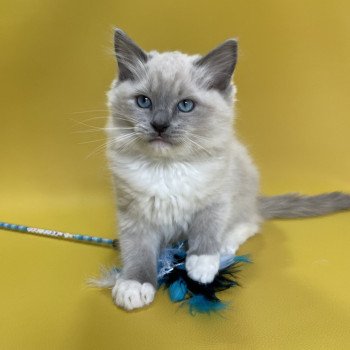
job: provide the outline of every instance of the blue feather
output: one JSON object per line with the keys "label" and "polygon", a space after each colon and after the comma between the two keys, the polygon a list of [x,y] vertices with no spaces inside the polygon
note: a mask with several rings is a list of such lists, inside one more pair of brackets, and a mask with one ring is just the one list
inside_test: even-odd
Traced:
{"label": "blue feather", "polygon": [[222,310],[226,308],[227,306],[226,304],[217,299],[215,300],[211,300],[207,299],[204,295],[199,294],[197,295],[193,295],[189,298],[187,302],[189,306],[189,311],[191,315],[194,315],[198,313],[205,313],[209,314],[213,312],[217,312]]}
{"label": "blue feather", "polygon": [[251,261],[248,255],[239,256],[229,255],[225,255],[220,257],[220,270],[226,269],[228,267],[235,263],[240,263],[238,262],[246,263],[250,263]]}
{"label": "blue feather", "polygon": [[183,301],[186,297],[188,290],[187,291],[187,286],[184,280],[180,278],[174,282],[169,286],[169,295],[172,302],[176,302]]}

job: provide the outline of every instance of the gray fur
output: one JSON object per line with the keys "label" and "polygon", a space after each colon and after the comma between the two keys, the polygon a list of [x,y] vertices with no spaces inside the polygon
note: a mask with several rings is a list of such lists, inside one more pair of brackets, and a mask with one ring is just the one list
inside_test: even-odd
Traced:
{"label": "gray fur", "polygon": [[203,57],[199,58],[195,63],[198,67],[204,67],[207,72],[210,79],[206,80],[207,82],[207,88],[211,89],[212,88],[220,90],[225,90],[230,84],[233,72],[237,62],[237,41],[232,39],[226,41],[213,50]]}
{"label": "gray fur", "polygon": [[114,46],[118,64],[119,72],[119,81],[129,80],[128,79],[132,80],[136,78],[135,70],[141,65],[147,62],[147,54],[135,43],[120,29],[116,29],[114,36]]}
{"label": "gray fur", "polygon": [[[222,210],[227,210],[225,204],[221,203],[215,203],[199,211],[193,217],[188,230],[187,235],[189,247],[188,254],[194,254],[198,255],[205,254],[216,254],[220,249],[220,239],[223,233],[223,226],[221,221],[222,215]],[[205,236],[202,232],[206,232]]]}
{"label": "gray fur", "polygon": [[339,192],[334,192],[311,196],[302,195],[293,193],[268,197],[260,197],[259,202],[259,209],[264,219],[281,218],[300,218],[311,217],[329,214],[335,212],[350,209],[350,194]]}
{"label": "gray fur", "polygon": [[147,282],[156,287],[157,285],[157,260],[161,241],[159,232],[145,222],[136,222],[132,216],[132,214],[125,211],[119,211],[118,219],[121,230],[120,235],[119,242],[123,263],[123,278],[138,281],[141,283]]}
{"label": "gray fur", "polygon": [[153,116],[151,122],[152,127],[153,127],[156,132],[161,132],[166,130],[170,125],[171,118],[172,116],[165,110],[158,110]]}
{"label": "gray fur", "polygon": [[114,286],[117,280],[120,275],[120,273],[117,269],[113,268],[109,269],[105,267],[102,266],[100,269],[100,275],[101,276],[88,278],[87,283],[88,285],[92,287],[103,288],[110,288]]}
{"label": "gray fur", "polygon": [[[188,254],[186,260],[186,268],[190,278],[203,283],[210,283],[219,269],[219,254],[235,254],[240,245],[257,232],[262,220],[275,217],[302,217],[318,215],[350,208],[349,195],[338,193],[315,196],[286,195],[267,198],[259,196],[259,174],[246,149],[239,141],[232,130],[234,114],[235,87],[231,81],[237,58],[237,42],[230,39],[203,57],[196,55],[191,56],[178,52],[146,53],[121,31],[116,29],[115,45],[120,77],[114,81],[108,94],[109,117],[107,126],[108,144],[107,154],[117,193],[119,238],[123,266],[123,270],[116,280],[112,295],[118,305],[129,310],[146,305],[153,299],[156,284],[157,258],[161,248],[180,239],[188,239]],[[195,101],[195,108],[190,113],[181,113],[176,106],[183,98]],[[136,102],[137,95],[146,95],[152,102],[152,108],[140,108]],[[111,280],[107,275],[104,284]],[[160,133],[161,126],[166,128]]]}

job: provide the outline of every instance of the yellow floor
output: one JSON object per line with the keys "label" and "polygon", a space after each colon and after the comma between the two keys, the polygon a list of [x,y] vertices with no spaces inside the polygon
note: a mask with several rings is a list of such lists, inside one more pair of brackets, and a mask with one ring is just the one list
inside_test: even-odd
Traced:
{"label": "yellow floor", "polygon": [[[110,53],[110,29],[114,24],[122,27],[146,49],[180,49],[187,52],[204,52],[229,36],[239,37],[241,51],[237,68],[239,133],[248,145],[262,172],[262,192],[272,194],[293,191],[316,193],[334,190],[350,191],[350,106],[349,102],[350,80],[350,4],[345,1],[233,1],[204,2],[180,0],[176,2],[153,1],[48,1],[1,0],[0,5],[0,66],[1,78],[0,129],[0,220],[71,232],[79,232],[115,238],[114,202],[103,150],[95,151],[103,142],[103,133],[91,131],[91,126],[102,126],[106,115],[104,94],[115,72],[115,64]],[[148,310],[127,313],[115,307],[108,292],[89,289],[84,281],[98,272],[100,265],[118,264],[118,257],[111,249],[9,232],[0,230],[0,350],[95,349],[318,349],[350,349],[350,284],[349,280],[350,212],[334,215],[315,219],[266,222],[261,233],[242,246],[239,253],[249,253],[254,261],[241,272],[242,287],[222,293],[222,298],[233,303],[222,317],[190,317],[186,310],[170,303],[166,294],[160,292]]]}

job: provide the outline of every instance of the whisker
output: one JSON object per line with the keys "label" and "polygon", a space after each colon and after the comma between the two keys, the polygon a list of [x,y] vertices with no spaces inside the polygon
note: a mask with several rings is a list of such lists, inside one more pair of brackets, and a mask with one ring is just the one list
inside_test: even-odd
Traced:
{"label": "whisker", "polygon": [[82,125],[90,128],[96,130],[100,130],[101,128],[99,127],[87,124],[86,123],[82,121],[78,121],[73,119],[70,120],[72,121]]}
{"label": "whisker", "polygon": [[[113,119],[129,121],[133,122],[137,122],[137,119],[131,116],[126,115],[119,113],[117,114],[112,116]],[[94,120],[98,120],[102,119],[107,120],[110,116],[111,115],[106,115],[104,116],[96,116],[85,119],[81,122],[86,122]],[[78,120],[77,122],[79,122]]]}
{"label": "whisker", "polygon": [[134,137],[130,140],[125,142],[125,144],[119,149],[122,151],[126,149],[129,145],[135,141],[139,140],[140,139],[139,135],[136,135],[136,137]]}
{"label": "whisker", "polygon": [[197,135],[192,133],[188,133],[189,135],[198,139],[206,141],[210,141],[210,139],[201,135]]}
{"label": "whisker", "polygon": [[107,130],[123,130],[130,129],[134,129],[134,127],[107,127],[102,129]]}
{"label": "whisker", "polygon": [[100,141],[104,141],[107,139],[96,139],[98,140],[93,140],[81,142],[79,143],[80,145],[85,144],[96,142]]}
{"label": "whisker", "polygon": [[81,114],[86,113],[101,112],[108,112],[108,110],[106,109],[96,109],[94,110],[86,110],[82,111],[70,112],[70,114]]}
{"label": "whisker", "polygon": [[93,151],[86,156],[86,159],[90,158],[92,155],[96,155],[97,154],[112,143],[112,141],[108,141],[94,149]]}
{"label": "whisker", "polygon": [[127,121],[130,122],[135,122],[136,124],[137,120],[136,118],[135,118],[124,116],[124,118],[119,116],[113,116],[112,118],[114,119]]}
{"label": "whisker", "polygon": [[212,156],[212,154],[204,147],[191,139],[187,137],[188,142],[189,141],[198,147],[199,147],[205,151],[208,155]]}
{"label": "whisker", "polygon": [[131,130],[135,128],[133,127],[116,127],[106,128],[100,127],[102,128],[96,128],[99,130],[82,130],[72,132],[74,133],[89,133],[105,131],[110,130]]}
{"label": "whisker", "polygon": [[92,120],[98,120],[103,119],[107,120],[108,116],[109,115],[106,115],[102,116],[96,116],[88,118],[83,120],[83,122],[86,122]]}
{"label": "whisker", "polygon": [[[86,158],[90,158],[93,155],[95,155],[102,151],[103,149],[113,145],[114,144],[134,136],[137,133],[133,132],[135,133],[129,133],[121,136],[115,139],[109,140],[96,148],[90,153],[89,154]],[[101,141],[100,139],[99,141]]]}
{"label": "whisker", "polygon": [[88,158],[95,154],[99,153],[101,151],[105,148],[112,145],[124,140],[129,140],[127,139],[136,135],[136,133],[129,133],[131,134],[122,135],[122,136],[115,139],[109,140],[101,145],[99,146],[90,153],[86,158]]}

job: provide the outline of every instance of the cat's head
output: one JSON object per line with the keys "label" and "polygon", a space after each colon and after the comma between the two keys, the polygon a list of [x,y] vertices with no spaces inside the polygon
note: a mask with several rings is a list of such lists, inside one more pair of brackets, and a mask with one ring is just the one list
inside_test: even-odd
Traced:
{"label": "cat's head", "polygon": [[108,95],[108,103],[111,113],[108,124],[107,130],[110,140],[110,151],[124,151],[144,154],[156,157],[181,158],[212,154],[212,151],[225,147],[232,134],[233,107],[235,88],[231,81],[237,58],[237,42],[231,39],[226,41],[204,56],[183,54],[179,52],[168,52],[160,53],[153,51],[146,53],[121,30],[116,29],[114,40],[115,51],[119,70],[118,78],[114,80]]}

